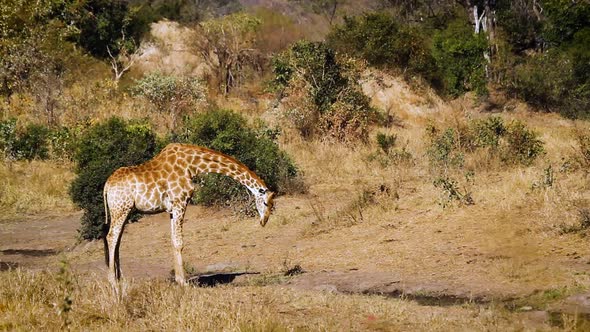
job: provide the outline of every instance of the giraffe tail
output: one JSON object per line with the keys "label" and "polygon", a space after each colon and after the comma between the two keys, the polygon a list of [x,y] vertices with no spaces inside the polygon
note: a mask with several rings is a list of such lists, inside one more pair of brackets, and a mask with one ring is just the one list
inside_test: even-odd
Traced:
{"label": "giraffe tail", "polygon": [[110,227],[109,218],[109,213],[107,199],[107,187],[106,184],[103,190],[103,198],[105,214],[105,224],[103,225],[102,236],[104,247],[105,262],[108,267],[109,265],[109,252],[107,236]]}

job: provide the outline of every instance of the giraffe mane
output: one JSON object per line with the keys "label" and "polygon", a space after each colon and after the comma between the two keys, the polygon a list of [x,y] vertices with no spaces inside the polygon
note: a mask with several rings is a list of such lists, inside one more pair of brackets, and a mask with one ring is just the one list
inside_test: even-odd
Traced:
{"label": "giraffe mane", "polygon": [[[217,155],[229,160],[231,162],[236,164],[242,168],[253,178],[257,181],[261,183],[265,187],[267,187],[266,183],[254,172],[248,167],[240,161],[231,156],[221,152],[207,148],[202,146],[187,144],[180,143],[176,143],[176,145],[208,153],[213,155]],[[210,160],[205,158],[204,158],[206,160]]]}

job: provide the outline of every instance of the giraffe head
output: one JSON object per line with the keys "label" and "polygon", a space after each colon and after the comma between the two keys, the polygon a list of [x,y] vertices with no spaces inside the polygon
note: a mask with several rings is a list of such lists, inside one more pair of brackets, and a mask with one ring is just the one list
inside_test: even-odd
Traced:
{"label": "giraffe head", "polygon": [[267,189],[260,189],[256,196],[256,205],[258,212],[260,216],[260,222],[261,226],[265,226],[269,218],[273,205],[273,199],[275,194]]}

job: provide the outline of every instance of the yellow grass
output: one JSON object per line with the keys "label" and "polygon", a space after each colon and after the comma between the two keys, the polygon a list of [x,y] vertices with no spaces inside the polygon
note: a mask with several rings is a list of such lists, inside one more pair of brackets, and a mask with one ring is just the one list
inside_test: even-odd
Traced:
{"label": "yellow grass", "polygon": [[[387,331],[409,330],[432,331],[486,331],[490,330],[515,331],[525,329],[528,318],[520,313],[513,313],[494,305],[483,307],[468,304],[446,308],[424,306],[402,299],[389,299],[379,296],[342,295],[325,292],[300,291],[280,286],[257,286],[239,285],[210,288],[181,287],[162,280],[148,280],[132,282],[127,285],[127,294],[120,302],[112,295],[109,285],[99,277],[59,274],[44,271],[35,273],[18,270],[0,273],[0,330],[76,330],[177,331],[181,330],[206,331],[352,331],[366,330]],[[551,330],[549,326],[543,326],[543,330]],[[66,300],[71,300],[71,306],[66,305]]]}
{"label": "yellow grass", "polygon": [[53,162],[38,161],[24,162],[8,162],[0,163],[0,207],[2,211],[0,219],[11,218],[20,215],[34,214],[55,215],[61,213],[74,211],[75,208],[68,195],[69,186],[74,176],[70,165],[57,164]]}

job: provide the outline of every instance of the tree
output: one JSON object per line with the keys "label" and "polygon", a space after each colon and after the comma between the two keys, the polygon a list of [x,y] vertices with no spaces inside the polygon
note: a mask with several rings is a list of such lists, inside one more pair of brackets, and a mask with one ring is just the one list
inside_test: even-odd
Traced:
{"label": "tree", "polygon": [[67,20],[70,20],[79,32],[72,40],[94,56],[100,59],[109,61],[113,70],[115,83],[129,70],[140,54],[138,48],[142,35],[148,31],[149,25],[156,16],[147,17],[140,7],[131,7],[127,1],[119,0],[83,0],[72,5],[64,14]]}
{"label": "tree", "polygon": [[198,26],[197,36],[194,45],[197,51],[214,72],[216,83],[220,92],[225,95],[229,93],[231,89],[237,85],[241,77],[244,73],[246,67],[251,67],[258,71],[262,71],[260,56],[259,52],[254,48],[257,28],[258,29],[261,22],[253,16],[245,13],[237,13],[200,23]]}

